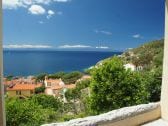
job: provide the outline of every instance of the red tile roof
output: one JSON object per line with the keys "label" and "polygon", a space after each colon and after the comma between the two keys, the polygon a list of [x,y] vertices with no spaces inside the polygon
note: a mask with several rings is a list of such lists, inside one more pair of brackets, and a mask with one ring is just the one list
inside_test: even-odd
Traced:
{"label": "red tile roof", "polygon": [[14,84],[12,88],[12,86],[7,88],[7,91],[11,91],[14,90],[12,91],[21,90],[33,90],[38,87],[42,86],[42,84],[15,84],[15,86]]}

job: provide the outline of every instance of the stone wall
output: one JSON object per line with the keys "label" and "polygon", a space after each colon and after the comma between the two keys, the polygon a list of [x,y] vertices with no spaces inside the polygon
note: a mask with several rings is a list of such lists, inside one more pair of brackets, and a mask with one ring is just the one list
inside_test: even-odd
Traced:
{"label": "stone wall", "polygon": [[156,119],[160,118],[160,104],[158,103],[151,103],[149,104],[145,104],[129,107],[127,107],[116,110],[111,111],[107,113],[102,114],[95,116],[91,116],[83,118],[74,119],[67,122],[59,123],[45,124],[41,126],[133,126],[143,124],[147,122],[152,121]]}

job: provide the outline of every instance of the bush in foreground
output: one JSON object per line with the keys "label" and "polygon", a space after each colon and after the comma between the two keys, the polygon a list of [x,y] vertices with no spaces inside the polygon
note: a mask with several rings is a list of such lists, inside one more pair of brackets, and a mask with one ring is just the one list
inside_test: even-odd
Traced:
{"label": "bush in foreground", "polygon": [[39,126],[41,124],[51,121],[54,117],[56,113],[51,109],[45,109],[40,105],[37,104],[30,100],[23,100],[17,99],[11,98],[13,99],[6,99],[6,112],[7,118],[6,116],[7,126]]}
{"label": "bush in foreground", "polygon": [[57,110],[61,111],[62,105],[63,105],[61,101],[59,99],[52,96],[47,95],[43,94],[37,94],[39,95],[35,95],[30,98],[30,100],[37,104],[43,106],[41,107],[50,109],[51,108],[55,110],[55,111],[59,111]]}
{"label": "bush in foreground", "polygon": [[88,105],[91,113],[93,114],[97,114],[124,107],[129,106],[130,106],[148,102],[148,95],[149,95],[145,87],[143,78],[141,77],[139,73],[135,72],[131,72],[130,70],[125,70],[122,60],[117,57],[113,57],[112,59],[106,61],[100,66],[96,68],[92,71],[92,78],[93,78],[91,82],[91,96],[89,100],[89,104]]}

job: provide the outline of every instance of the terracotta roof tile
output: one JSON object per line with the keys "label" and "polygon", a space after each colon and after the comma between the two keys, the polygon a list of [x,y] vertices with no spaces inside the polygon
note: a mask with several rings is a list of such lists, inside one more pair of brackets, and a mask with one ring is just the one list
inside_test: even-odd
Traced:
{"label": "terracotta roof tile", "polygon": [[37,85],[33,84],[15,84],[14,86],[10,88],[9,86],[7,89],[7,91],[16,90],[33,90],[38,87],[42,86],[42,84],[35,84]]}

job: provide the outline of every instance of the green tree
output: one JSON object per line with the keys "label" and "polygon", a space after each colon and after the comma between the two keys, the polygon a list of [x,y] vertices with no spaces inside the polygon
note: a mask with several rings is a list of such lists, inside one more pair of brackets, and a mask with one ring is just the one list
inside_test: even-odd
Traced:
{"label": "green tree", "polygon": [[162,68],[156,68],[151,71],[149,72],[142,73],[142,77],[144,78],[146,82],[145,84],[147,91],[149,94],[149,102],[156,102],[160,101],[161,88],[162,78],[161,79],[162,75]]}
{"label": "green tree", "polygon": [[76,87],[77,88],[72,89],[68,89],[66,93],[65,94],[66,97],[68,101],[73,100],[74,101],[81,98],[82,95],[81,90],[86,88],[89,87],[90,83],[90,80],[85,80],[77,82]]}
{"label": "green tree", "polygon": [[45,86],[43,84],[41,87],[35,88],[35,92],[36,94],[43,93],[44,93],[45,89]]}
{"label": "green tree", "polygon": [[58,72],[54,74],[51,74],[47,77],[49,78],[56,79],[63,78],[63,76],[67,73],[63,72]]}
{"label": "green tree", "polygon": [[[77,109],[83,111],[85,112],[83,113],[86,113],[85,100],[87,96],[88,98],[88,92],[87,95],[84,93],[82,93],[82,90],[88,88],[88,87],[90,84],[90,80],[82,80],[84,81],[77,82],[76,87],[77,88],[67,90],[67,92],[65,94],[66,97],[69,102],[69,104],[67,104],[65,109],[73,112],[76,114],[77,114]],[[77,107],[75,103],[77,101],[81,103],[80,108],[79,106]]]}
{"label": "green tree", "polygon": [[85,79],[87,80],[83,80],[76,83],[76,87],[78,91],[79,90],[89,87],[91,80],[89,79]]}
{"label": "green tree", "polygon": [[92,71],[91,92],[91,96],[89,100],[90,112],[94,114],[97,114],[111,110],[116,109],[123,107],[135,105],[147,102],[148,94],[145,89],[145,87],[143,83],[143,80],[139,73],[135,72],[131,72],[130,70],[126,70],[124,69],[122,60],[117,57],[113,57],[112,59],[108,60],[105,62],[100,66]]}
{"label": "green tree", "polygon": [[42,106],[44,108],[51,108],[55,110],[56,111],[61,111],[62,107],[62,103],[59,99],[52,96],[47,95],[43,94],[37,94],[39,95],[35,95],[30,98],[31,100],[32,101],[37,104]]}
{"label": "green tree", "polygon": [[54,117],[56,113],[51,109],[47,109],[41,108],[43,107],[39,105],[30,100],[27,99],[23,100],[11,98],[12,99],[6,99],[6,118],[7,126],[38,126],[40,125],[48,122],[55,118],[56,117]]}
{"label": "green tree", "polygon": [[153,66],[156,67],[162,67],[163,63],[163,50],[161,50],[160,53],[157,54],[154,58]]}
{"label": "green tree", "polygon": [[43,73],[40,74],[36,76],[36,81],[40,82],[38,81],[44,81],[45,80],[45,76],[49,76],[47,75],[49,74]]}
{"label": "green tree", "polygon": [[66,97],[68,101],[73,100],[74,101],[80,97],[79,94],[80,96],[80,91],[79,91],[76,89],[68,89],[65,94],[65,98]]}
{"label": "green tree", "polygon": [[75,71],[74,72],[68,73],[64,75],[62,79],[63,79],[63,81],[67,84],[74,84],[77,80],[81,78],[83,74],[81,72]]}
{"label": "green tree", "polygon": [[12,75],[10,75],[5,78],[9,81],[11,81],[12,80],[14,76]]}

